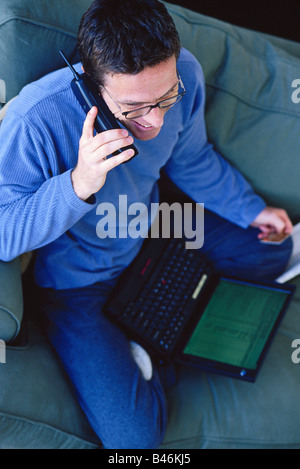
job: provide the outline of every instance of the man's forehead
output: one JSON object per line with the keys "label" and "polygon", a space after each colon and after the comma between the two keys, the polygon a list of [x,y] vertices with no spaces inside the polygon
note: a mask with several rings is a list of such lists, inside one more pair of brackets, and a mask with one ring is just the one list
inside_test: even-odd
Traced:
{"label": "man's forehead", "polygon": [[117,97],[120,103],[129,104],[138,104],[152,101],[155,98],[162,98],[176,87],[177,83],[177,76],[176,61],[175,57],[171,57],[171,58],[152,67],[148,67],[136,74],[123,74],[119,73],[113,74],[107,74],[105,78],[105,87],[113,94]]}

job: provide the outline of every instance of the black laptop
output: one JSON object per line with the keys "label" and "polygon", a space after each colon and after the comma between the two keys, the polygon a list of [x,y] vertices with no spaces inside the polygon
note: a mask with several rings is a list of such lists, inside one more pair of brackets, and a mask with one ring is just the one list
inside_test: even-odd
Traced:
{"label": "black laptop", "polygon": [[198,367],[204,370],[254,382],[273,338],[295,290],[294,285],[234,278],[221,275],[213,269],[198,250],[187,250],[183,239],[172,239],[150,238],[145,241],[142,249],[134,261],[122,275],[111,297],[106,305],[105,311],[112,321],[125,331],[129,338],[137,342],[148,351],[152,359],[161,362],[177,362]]}

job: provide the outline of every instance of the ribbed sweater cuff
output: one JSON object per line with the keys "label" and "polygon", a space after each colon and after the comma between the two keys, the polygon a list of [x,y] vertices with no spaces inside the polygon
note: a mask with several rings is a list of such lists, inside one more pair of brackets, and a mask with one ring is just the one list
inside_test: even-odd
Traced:
{"label": "ribbed sweater cuff", "polygon": [[83,211],[87,212],[93,208],[96,204],[96,197],[93,195],[86,201],[81,200],[76,194],[72,184],[71,173],[74,169],[70,169],[60,175],[60,181],[62,192],[67,203],[70,206],[74,209],[82,212]]}

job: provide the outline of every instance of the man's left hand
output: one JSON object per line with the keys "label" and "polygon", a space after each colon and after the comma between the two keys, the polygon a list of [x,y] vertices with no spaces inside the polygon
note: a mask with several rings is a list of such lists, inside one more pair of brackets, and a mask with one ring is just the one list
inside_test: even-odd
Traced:
{"label": "man's left hand", "polygon": [[293,227],[292,223],[286,211],[282,209],[271,207],[266,207],[255,219],[250,225],[260,229],[261,231],[258,236],[259,239],[265,238],[267,234],[272,233],[284,233],[288,234],[292,232]]}

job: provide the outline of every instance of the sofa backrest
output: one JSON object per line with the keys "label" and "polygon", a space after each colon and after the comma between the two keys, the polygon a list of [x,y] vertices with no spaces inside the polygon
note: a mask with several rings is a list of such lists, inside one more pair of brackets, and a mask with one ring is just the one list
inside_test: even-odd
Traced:
{"label": "sofa backrest", "polygon": [[58,50],[62,48],[71,60],[75,54],[76,37],[80,18],[91,2],[90,0],[0,0],[0,79],[5,80],[7,101],[19,93],[20,89],[28,83],[33,81],[51,71],[64,66]]}
{"label": "sofa backrest", "polygon": [[264,197],[268,204],[286,208],[295,221],[300,220],[300,193],[299,189],[300,159],[299,137],[300,133],[300,105],[297,101],[297,88],[292,87],[300,77],[300,44],[237,27],[184,9],[174,5],[169,5],[169,11],[173,16],[182,41],[183,45],[192,51],[202,65],[207,87],[206,121],[209,138],[223,155],[244,174],[257,191]]}
{"label": "sofa backrest", "polygon": [[[245,175],[254,187],[266,200],[268,204],[285,207],[296,221],[300,219],[300,192],[298,188],[298,176],[300,172],[300,162],[298,146],[300,131],[300,103],[292,102],[294,80],[300,79],[300,44],[240,28],[166,2],[178,29],[183,45],[195,55],[203,67],[207,85],[206,121],[209,138],[223,155]],[[75,44],[78,25],[83,13],[88,7],[92,0],[0,0],[0,78],[6,82],[7,101],[16,95],[24,85],[57,68],[65,66],[57,51],[62,48],[71,60],[76,56]]]}

